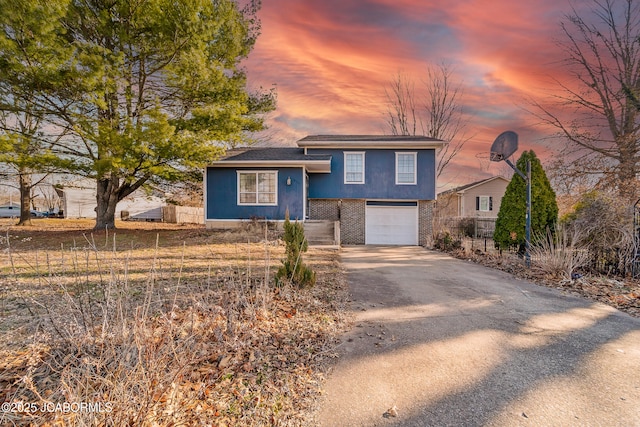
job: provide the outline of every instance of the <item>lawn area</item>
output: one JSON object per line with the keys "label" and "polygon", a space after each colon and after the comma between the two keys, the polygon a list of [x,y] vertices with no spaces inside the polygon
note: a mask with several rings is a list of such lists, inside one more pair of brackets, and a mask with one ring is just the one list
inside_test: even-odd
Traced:
{"label": "lawn area", "polygon": [[202,226],[136,222],[117,222],[117,231],[92,231],[92,220],[37,219],[32,227],[16,227],[13,220],[0,220],[0,402],[4,402],[0,425],[50,425],[305,425],[313,411],[328,361],[334,357],[337,337],[348,325],[346,282],[339,261],[339,250],[310,248],[304,261],[317,272],[317,284],[309,290],[287,285],[275,287],[273,278],[285,251],[277,233],[254,225],[235,231],[209,231]]}

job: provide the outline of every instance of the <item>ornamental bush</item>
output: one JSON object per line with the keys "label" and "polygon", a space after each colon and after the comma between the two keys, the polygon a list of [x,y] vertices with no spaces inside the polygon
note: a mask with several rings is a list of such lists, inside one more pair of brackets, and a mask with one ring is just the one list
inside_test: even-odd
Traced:
{"label": "ornamental bush", "polygon": [[302,253],[307,251],[308,247],[308,243],[305,237],[303,225],[296,221],[291,223],[287,214],[284,225],[284,234],[283,239],[286,245],[286,258],[282,260],[282,265],[278,270],[276,274],[276,285],[282,285],[287,281],[301,288],[311,287],[315,285],[316,277],[315,272],[303,263]]}
{"label": "ornamental bush", "polygon": [[[536,156],[533,150],[523,152],[516,165],[519,170],[526,174],[528,160],[531,160],[531,197],[532,201],[531,228],[532,240],[537,236],[546,236],[547,230],[553,230],[557,221],[558,211],[555,192],[552,188],[540,161]],[[526,181],[515,172],[502,199],[500,209],[496,223],[494,235],[494,242],[502,249],[507,249],[511,247],[523,248],[525,243],[526,201]]]}

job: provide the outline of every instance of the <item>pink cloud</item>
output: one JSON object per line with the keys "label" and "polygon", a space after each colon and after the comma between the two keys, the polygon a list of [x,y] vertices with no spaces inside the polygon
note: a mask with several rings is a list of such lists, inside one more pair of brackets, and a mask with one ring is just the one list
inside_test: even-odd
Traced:
{"label": "pink cloud", "polygon": [[451,2],[447,0],[421,0],[309,1],[269,0],[261,9],[262,33],[246,65],[250,81],[255,85],[268,86],[278,84],[278,108],[269,121],[282,140],[289,142],[310,133],[385,133],[385,86],[400,69],[419,82],[428,63],[450,62],[465,88],[464,108],[470,119],[470,133],[475,135],[451,170],[459,175],[473,167],[480,176],[489,172],[479,169],[477,158],[501,131],[511,129],[522,133],[522,147],[529,143],[539,147],[545,131],[536,127],[536,120],[524,111],[527,97],[539,96],[549,85],[550,76],[563,78],[565,72],[560,65],[562,55],[554,41],[559,29],[558,24],[566,8],[556,1],[516,2],[509,0]]}

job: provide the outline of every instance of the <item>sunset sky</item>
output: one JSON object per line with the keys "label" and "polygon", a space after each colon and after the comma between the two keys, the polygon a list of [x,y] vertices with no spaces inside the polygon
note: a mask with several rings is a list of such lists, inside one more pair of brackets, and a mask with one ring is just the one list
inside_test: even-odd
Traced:
{"label": "sunset sky", "polygon": [[[541,99],[557,88],[552,79],[564,80],[569,77],[562,63],[563,54],[555,42],[562,37],[559,24],[572,7],[568,0],[543,0],[529,1],[495,0],[265,0],[259,13],[262,23],[262,33],[246,64],[251,86],[267,88],[277,85],[278,109],[269,117],[270,138],[277,143],[291,144],[308,134],[390,134],[385,122],[386,102],[385,88],[399,71],[413,78],[418,86],[424,78],[427,64],[449,64],[463,88],[462,108],[469,119],[468,132],[474,136],[441,181],[448,186],[463,184],[504,172],[504,164],[488,165],[477,158],[486,157],[494,138],[504,130],[513,130],[520,135],[520,151],[533,148],[542,159],[552,156],[552,149],[542,141],[549,131],[537,125],[537,120],[524,110],[527,96]],[[582,7],[591,2],[575,2]]]}

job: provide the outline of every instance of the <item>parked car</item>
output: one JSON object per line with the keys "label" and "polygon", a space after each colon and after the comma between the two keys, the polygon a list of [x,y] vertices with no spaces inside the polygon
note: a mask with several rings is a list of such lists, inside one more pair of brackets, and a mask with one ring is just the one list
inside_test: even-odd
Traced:
{"label": "parked car", "polygon": [[19,205],[7,204],[9,205],[4,205],[0,206],[0,218],[12,218],[19,217],[20,215],[20,207]]}
{"label": "parked car", "polygon": [[[0,218],[20,218],[20,206],[13,204],[4,205],[0,206]],[[44,213],[34,210],[30,210],[30,214],[32,218],[44,217]]]}

